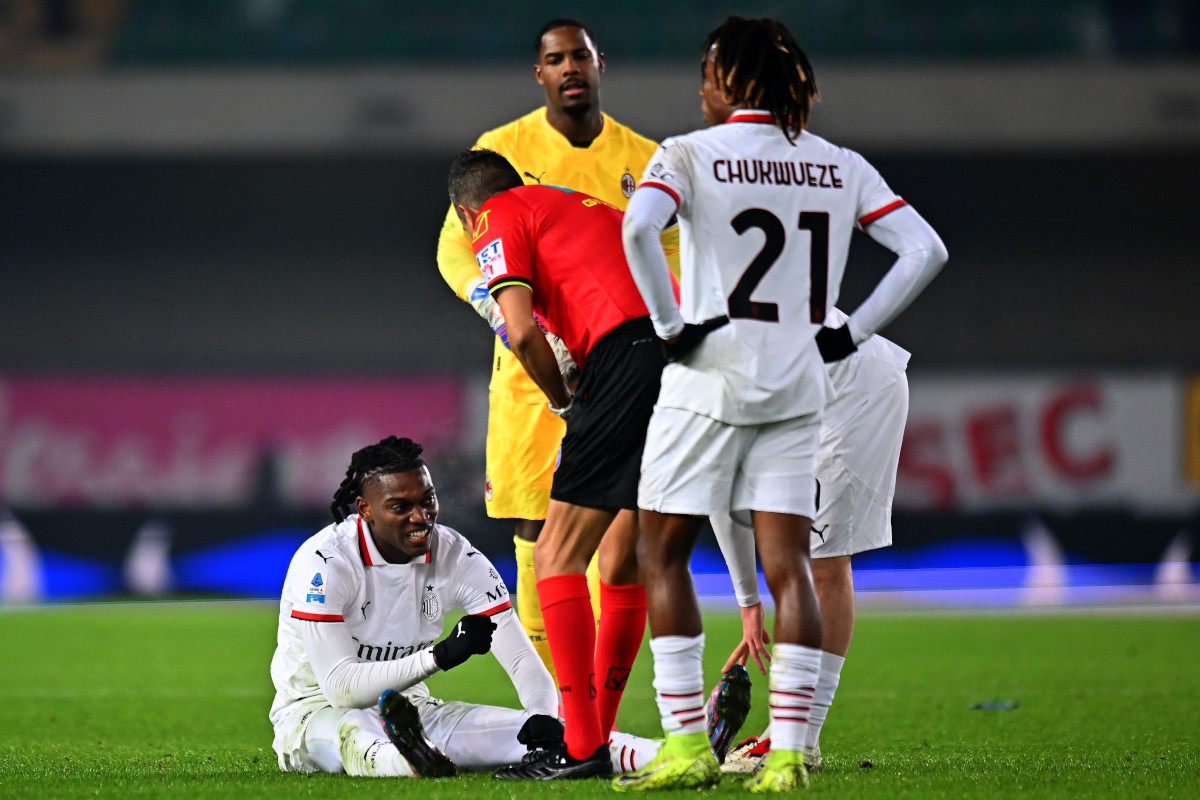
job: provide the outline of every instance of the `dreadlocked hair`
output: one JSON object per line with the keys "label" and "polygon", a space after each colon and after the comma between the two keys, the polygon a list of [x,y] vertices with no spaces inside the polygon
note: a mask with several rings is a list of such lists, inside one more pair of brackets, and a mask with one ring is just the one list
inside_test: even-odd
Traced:
{"label": "dreadlocked hair", "polygon": [[337,524],[345,520],[358,497],[362,495],[364,486],[384,475],[406,472],[424,467],[425,463],[420,457],[423,447],[407,438],[398,438],[392,435],[375,444],[366,446],[353,454],[345,477],[334,495],[330,510]]}
{"label": "dreadlocked hair", "polygon": [[786,137],[790,143],[806,128],[812,104],[819,98],[815,75],[807,56],[785,24],[773,18],[747,19],[730,15],[706,37],[702,54],[701,69],[710,57],[714,59],[714,77],[727,93],[750,108],[770,111],[781,124]]}

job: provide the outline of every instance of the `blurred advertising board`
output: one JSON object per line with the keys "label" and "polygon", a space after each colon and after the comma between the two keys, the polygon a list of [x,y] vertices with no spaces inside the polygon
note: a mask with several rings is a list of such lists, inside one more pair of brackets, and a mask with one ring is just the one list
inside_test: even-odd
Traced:
{"label": "blurred advertising board", "polygon": [[1192,378],[1188,383],[1185,402],[1185,438],[1184,467],[1187,481],[1191,486],[1200,488],[1200,378]]}
{"label": "blurred advertising board", "polygon": [[1186,511],[1200,503],[1200,488],[1196,483],[1197,389],[1176,375],[1107,375],[1077,378],[1042,375],[974,375],[910,378],[910,412],[902,451],[895,506],[897,511],[990,511],[1037,508],[1067,511],[1100,507],[1120,507],[1150,511]]}
{"label": "blurred advertising board", "polygon": [[279,507],[324,508],[344,475],[352,452],[392,434],[413,438],[434,453],[441,446],[457,446],[463,413],[460,382],[450,376],[376,379],[332,376],[296,378],[167,377],[0,377],[0,505],[28,508],[244,508],[265,500]]}

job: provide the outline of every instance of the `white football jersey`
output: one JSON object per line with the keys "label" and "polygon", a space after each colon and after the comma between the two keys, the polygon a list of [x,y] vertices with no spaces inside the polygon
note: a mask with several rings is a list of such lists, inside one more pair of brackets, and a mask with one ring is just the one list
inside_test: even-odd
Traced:
{"label": "white football jersey", "polygon": [[[326,704],[305,649],[300,628],[303,620],[345,623],[356,645],[359,661],[390,661],[407,658],[432,647],[442,634],[444,615],[457,608],[471,614],[512,613],[507,587],[489,560],[456,531],[438,524],[434,528],[427,557],[403,565],[385,562],[359,514],[351,514],[344,522],[326,527],[306,541],[291,559],[281,596],[277,647],[270,667],[276,693],[271,712],[272,721]],[[429,696],[424,683],[419,683],[404,691],[409,696]]]}
{"label": "white football jersey", "polygon": [[684,363],[672,363],[664,370],[659,405],[689,410],[732,424],[758,424],[820,412],[828,391],[826,370],[813,339],[838,297],[853,230],[905,204],[890,190],[877,171],[861,156],[805,131],[791,144],[766,111],[737,111],[723,124],[664,141],[646,169],[641,187],[655,187],[671,194],[678,208],[681,234],[681,313],[685,322],[694,323],[727,314],[731,323],[713,332]]}
{"label": "white football jersey", "polygon": [[[900,371],[905,371],[911,357],[908,351],[886,338],[878,334],[873,334],[857,346],[857,353],[866,355],[892,365]],[[834,396],[839,396],[850,390],[855,385],[854,365],[857,360],[853,356],[825,365],[832,383],[833,395],[828,399],[831,403]],[[827,316],[827,327],[837,327],[845,324],[849,316],[839,308],[831,307]]]}

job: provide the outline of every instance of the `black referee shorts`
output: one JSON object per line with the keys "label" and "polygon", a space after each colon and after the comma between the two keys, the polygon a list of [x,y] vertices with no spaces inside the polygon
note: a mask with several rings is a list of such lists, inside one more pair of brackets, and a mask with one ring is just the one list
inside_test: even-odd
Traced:
{"label": "black referee shorts", "polygon": [[658,397],[662,370],[666,363],[659,340],[648,316],[626,321],[600,339],[589,353],[575,396],[561,448],[561,459],[553,479],[551,498],[561,502],[590,507],[636,509],[640,465],[649,420]]}

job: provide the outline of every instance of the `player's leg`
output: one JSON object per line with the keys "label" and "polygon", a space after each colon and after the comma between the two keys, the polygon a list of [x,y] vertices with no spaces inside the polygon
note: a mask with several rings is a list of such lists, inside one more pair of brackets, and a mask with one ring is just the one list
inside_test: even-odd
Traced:
{"label": "player's leg", "polygon": [[516,585],[515,589],[517,614],[524,629],[540,658],[552,677],[556,680],[553,663],[545,633],[545,626],[536,587],[536,576],[533,554],[537,536],[544,524],[544,520],[516,520],[516,534],[514,538],[514,550],[516,566]]}
{"label": "player's leg", "polygon": [[475,771],[495,769],[520,762],[527,752],[526,747],[517,741],[517,735],[530,715],[521,710],[488,705],[480,705],[458,701],[433,701],[423,704],[418,704],[428,740],[456,763],[461,769]]}
{"label": "player's leg", "polygon": [[602,539],[598,552],[602,579],[600,584],[601,614],[597,634],[595,673],[597,677],[597,698],[601,733],[613,730],[619,705],[632,667],[640,647],[646,626],[647,609],[645,588],[640,584],[637,557],[638,528],[635,513],[630,510],[621,510]]}
{"label": "player's leg", "polygon": [[850,556],[836,556],[827,558],[813,558],[812,563],[813,577],[822,613],[823,630],[821,664],[804,743],[805,763],[810,772],[823,770],[823,759],[820,752],[819,737],[840,681],[840,675],[852,637],[855,619],[855,600]]}
{"label": "player's leg", "polygon": [[864,354],[858,357],[853,372],[834,373],[835,398],[825,408],[818,452],[817,477],[821,488],[820,501],[810,541],[813,574],[823,618],[821,667],[805,740],[805,764],[814,772],[823,768],[819,737],[836,692],[853,634],[855,619],[855,602],[851,559],[854,554],[891,545],[891,508],[909,402],[908,383],[902,367],[892,360]]}
{"label": "player's leg", "polygon": [[703,664],[704,637],[698,601],[688,564],[705,517],[640,510],[639,563],[646,586],[648,614],[652,635],[650,643],[654,664],[654,686],[665,737],[662,747],[645,767],[614,779],[614,786],[619,792],[711,787],[720,781],[719,767],[709,747],[705,724]]}
{"label": "player's leg", "polygon": [[563,421],[549,411],[543,399],[531,403],[514,395],[513,383],[531,382],[514,358],[506,351],[499,359],[493,381],[502,384],[490,392],[486,458],[485,502],[488,515],[495,518],[512,519],[515,527],[514,548],[517,571],[515,589],[517,614],[528,636],[551,675],[555,675],[537,595],[533,548],[543,526],[560,443],[565,429]]}
{"label": "player's leg", "polygon": [[590,560],[615,515],[614,511],[573,505],[552,500],[547,515],[546,525],[534,550],[535,566],[539,576],[538,592],[562,697],[567,756],[577,760],[592,758],[608,739],[601,730],[595,695],[595,647],[596,635],[585,571]]}
{"label": "player's leg", "polygon": [[[801,759],[809,712],[819,672],[822,639],[821,612],[813,584],[809,559],[809,538],[815,509],[815,460],[820,429],[819,414],[761,426],[743,461],[742,472],[734,488],[734,508],[751,508],[755,537],[765,579],[776,606],[771,665],[769,671],[769,711],[773,747],[761,772],[747,783],[748,788],[762,790],[774,786],[807,785],[807,775]],[[807,491],[797,491],[797,487],[809,487]]]}
{"label": "player's leg", "polygon": [[412,777],[416,774],[412,766],[385,734],[379,715],[368,709],[347,709],[326,707],[313,713],[309,719],[305,730],[303,744],[306,766],[325,772],[340,773],[363,777]]}
{"label": "player's leg", "polygon": [[702,664],[704,641],[699,606],[688,565],[705,516],[727,510],[738,451],[737,429],[680,409],[657,408],[652,416],[647,434],[639,493],[639,537],[638,558],[647,595],[656,696],[665,735],[664,747],[645,768],[614,780],[614,789],[632,791],[712,786],[719,781],[719,767],[709,747],[704,714],[705,691]]}
{"label": "player's leg", "polygon": [[664,513],[642,509],[640,516],[642,538],[639,547],[639,559],[645,584],[655,675],[654,682],[665,733],[672,737],[704,735],[705,731],[702,660],[704,643],[701,614],[689,566],[694,545],[703,523],[703,517]]}

